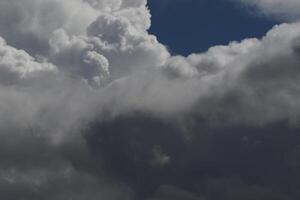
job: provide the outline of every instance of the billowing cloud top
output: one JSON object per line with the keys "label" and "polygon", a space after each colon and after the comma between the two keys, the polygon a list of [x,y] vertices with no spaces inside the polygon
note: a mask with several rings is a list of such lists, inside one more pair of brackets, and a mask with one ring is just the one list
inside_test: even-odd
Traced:
{"label": "billowing cloud top", "polygon": [[[148,32],[151,22],[146,0],[0,0],[0,161],[0,198],[18,200],[59,200],[72,199],[77,200],[96,199],[117,200],[150,199],[154,200],[183,199],[264,199],[298,199],[299,173],[293,174],[299,168],[299,143],[294,131],[298,129],[300,113],[300,24],[296,22],[277,25],[261,39],[246,39],[240,42],[232,42],[226,46],[214,46],[204,53],[187,56],[171,56],[166,47]],[[257,6],[265,13],[291,19],[298,19],[300,8],[298,1],[249,1],[242,1]],[[280,184],[284,181],[296,186],[288,189]],[[256,171],[248,171],[255,164],[260,165]],[[279,168],[287,171],[277,175]],[[249,157],[248,161],[236,151]],[[276,129],[274,137],[268,133]],[[283,179],[273,181],[275,175]],[[278,151],[273,148],[280,143]],[[260,155],[259,149],[266,152]],[[239,167],[236,171],[231,168]]]}

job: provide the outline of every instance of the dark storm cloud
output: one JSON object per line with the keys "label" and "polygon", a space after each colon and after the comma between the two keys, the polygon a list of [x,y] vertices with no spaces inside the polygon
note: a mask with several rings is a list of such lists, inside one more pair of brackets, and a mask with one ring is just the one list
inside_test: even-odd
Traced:
{"label": "dark storm cloud", "polygon": [[155,200],[184,199],[188,200],[251,199],[298,199],[300,142],[298,137],[299,105],[299,49],[300,27],[299,23],[282,24],[273,28],[261,39],[246,39],[240,42],[233,42],[226,46],[216,46],[201,54],[193,54],[187,57],[170,55],[166,47],[159,43],[156,37],[148,33],[151,22],[146,0],[69,0],[65,1],[51,0],[0,0],[0,146],[0,198],[16,200],[92,199],[121,200],[144,199]]}
{"label": "dark storm cloud", "polygon": [[[190,117],[190,120],[194,120],[198,123],[159,120],[146,114],[135,114],[121,117],[101,123],[97,122],[91,127],[88,137],[89,145],[92,150],[94,159],[105,163],[105,169],[113,176],[128,183],[137,193],[137,199],[142,199],[146,197],[153,199],[176,199],[176,195],[181,199],[210,199],[214,200],[223,199],[273,199],[299,199],[299,175],[298,171],[299,146],[300,138],[298,134],[299,128],[293,128],[285,121],[275,122],[262,127],[244,126],[236,125],[210,126],[200,119]],[[170,162],[154,166],[151,162],[155,156],[155,149],[159,149],[162,154],[168,156]],[[182,127],[183,123],[187,127]]]}

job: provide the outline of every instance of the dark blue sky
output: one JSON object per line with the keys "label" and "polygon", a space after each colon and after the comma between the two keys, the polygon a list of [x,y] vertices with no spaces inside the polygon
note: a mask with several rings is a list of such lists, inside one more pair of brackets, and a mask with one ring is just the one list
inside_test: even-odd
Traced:
{"label": "dark blue sky", "polygon": [[169,0],[167,4],[165,0],[148,0],[148,5],[151,11],[152,17],[152,25],[150,32],[155,34],[161,42],[168,46],[172,54],[181,54],[185,55],[193,53],[206,51],[211,46],[222,44],[228,44],[228,42],[235,40],[239,40],[250,37],[262,37],[276,22],[252,14],[244,8],[227,0]]}

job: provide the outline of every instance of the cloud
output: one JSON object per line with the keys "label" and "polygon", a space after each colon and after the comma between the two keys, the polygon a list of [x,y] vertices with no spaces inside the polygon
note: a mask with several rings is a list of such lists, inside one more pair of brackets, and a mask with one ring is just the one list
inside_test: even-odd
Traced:
{"label": "cloud", "polygon": [[83,34],[86,32],[86,28],[95,20],[100,13],[108,13],[120,10],[121,8],[129,9],[133,7],[136,8],[145,6],[146,2],[143,0],[127,0],[123,1],[119,0],[67,0],[62,2],[58,0],[26,0],[22,1],[14,0],[1,0],[0,5],[1,18],[0,23],[1,30],[0,33],[8,42],[35,54],[40,53],[46,53],[47,49],[48,41],[54,31],[61,28],[65,30],[68,34],[73,35]]}
{"label": "cloud", "polygon": [[40,63],[36,62],[34,58],[22,50],[18,50],[6,44],[5,40],[0,37],[0,67],[1,73],[0,82],[3,84],[24,84],[28,79],[32,79],[36,76],[44,76],[45,73],[56,73],[56,68],[53,64],[44,62],[45,63]]}
{"label": "cloud", "polygon": [[65,1],[51,0],[34,0],[14,1],[0,0],[0,156],[0,198],[5,199],[50,199],[105,199],[109,200],[128,199],[155,199],[163,200],[179,198],[220,200],[219,193],[225,199],[268,199],[295,199],[299,197],[298,187],[299,183],[298,163],[299,151],[298,125],[300,112],[299,107],[299,53],[300,23],[283,24],[276,26],[260,39],[250,39],[210,48],[207,52],[188,56],[171,56],[167,49],[155,36],[148,33],[151,15],[144,0],[69,0]]}
{"label": "cloud", "polygon": [[278,0],[233,0],[247,5],[252,6],[256,8],[264,15],[276,18],[280,20],[287,20],[292,21],[299,20],[300,16],[299,14],[300,6],[300,2],[297,0],[288,0],[284,1]]}
{"label": "cloud", "polygon": [[275,27],[262,40],[248,39],[238,43],[234,42],[227,46],[212,47],[206,54],[194,54],[186,58],[182,57],[171,57],[164,66],[153,72],[148,72],[135,75],[113,83],[115,92],[111,91],[118,106],[112,106],[116,109],[132,110],[139,109],[155,113],[159,116],[190,112],[196,113],[204,118],[235,123],[250,123],[258,124],[271,122],[283,119],[298,121],[298,106],[295,100],[299,98],[296,85],[298,81],[298,67],[299,62],[298,53],[299,24],[285,24]]}

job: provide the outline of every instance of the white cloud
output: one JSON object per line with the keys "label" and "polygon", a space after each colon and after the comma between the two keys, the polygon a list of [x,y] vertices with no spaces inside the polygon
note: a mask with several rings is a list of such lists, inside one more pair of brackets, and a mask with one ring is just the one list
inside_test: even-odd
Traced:
{"label": "white cloud", "polygon": [[299,15],[300,7],[300,1],[296,0],[246,0],[233,0],[243,3],[247,5],[254,6],[261,11],[261,13],[267,16],[274,17],[281,20],[299,20],[300,18],[300,13]]}
{"label": "white cloud", "polygon": [[299,116],[298,93],[297,85],[299,78],[298,66],[299,62],[298,47],[300,32],[299,23],[279,25],[269,32],[262,40],[250,39],[245,40],[240,43],[233,43],[228,46],[213,47],[205,54],[194,54],[186,58],[182,57],[171,57],[166,65],[161,68],[161,72],[148,72],[134,75],[118,82],[114,83],[113,94],[118,106],[113,106],[114,109],[136,110],[143,109],[154,112],[161,116],[165,114],[175,116],[174,113],[189,112],[195,112],[205,118],[220,121],[259,124],[283,119],[298,120]]}

